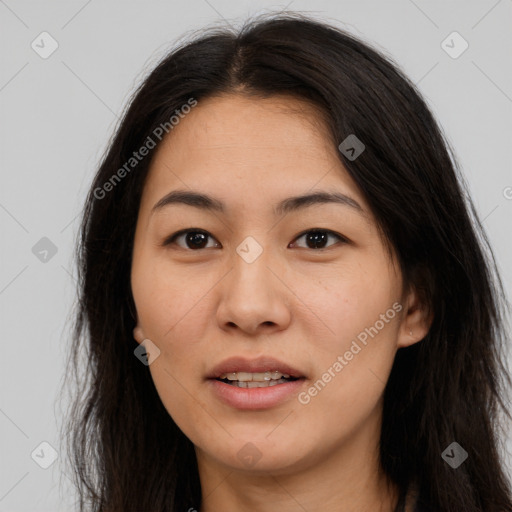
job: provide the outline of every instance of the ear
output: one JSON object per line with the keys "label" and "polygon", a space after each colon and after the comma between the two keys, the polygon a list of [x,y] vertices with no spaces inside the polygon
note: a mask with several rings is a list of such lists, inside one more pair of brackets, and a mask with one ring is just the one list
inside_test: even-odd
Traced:
{"label": "ear", "polygon": [[141,341],[144,341],[145,337],[141,327],[138,324],[133,330],[133,334],[134,338],[139,344],[143,342]]}
{"label": "ear", "polygon": [[422,340],[427,335],[432,323],[433,317],[433,313],[429,311],[426,303],[421,300],[417,291],[412,288],[407,295],[405,302],[405,311],[403,315],[397,341],[398,348],[408,347]]}

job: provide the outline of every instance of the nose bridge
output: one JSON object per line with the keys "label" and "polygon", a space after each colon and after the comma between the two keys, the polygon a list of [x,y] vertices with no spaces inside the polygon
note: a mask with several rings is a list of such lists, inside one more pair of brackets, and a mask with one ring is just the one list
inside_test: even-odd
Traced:
{"label": "nose bridge", "polygon": [[235,324],[243,330],[253,332],[259,325],[272,323],[281,326],[290,320],[283,294],[282,285],[271,270],[272,266],[272,251],[266,248],[254,237],[248,236],[236,248],[231,265],[232,269],[223,285],[221,295],[218,313],[218,319],[221,325]]}
{"label": "nose bridge", "polygon": [[270,282],[272,274],[267,266],[271,266],[271,249],[262,245],[265,243],[260,235],[259,241],[253,236],[247,236],[236,248],[236,254],[233,258],[233,284],[241,288],[250,290],[254,294],[267,290],[275,284]]}

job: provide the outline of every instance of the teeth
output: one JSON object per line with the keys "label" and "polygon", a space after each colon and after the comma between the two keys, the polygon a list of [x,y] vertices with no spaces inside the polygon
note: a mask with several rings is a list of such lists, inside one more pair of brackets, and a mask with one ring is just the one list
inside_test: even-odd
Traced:
{"label": "teeth", "polygon": [[236,387],[245,388],[258,388],[269,387],[289,382],[283,378],[278,380],[262,381],[248,381],[250,382],[244,381],[230,381],[230,384]]}
{"label": "teeth", "polygon": [[291,376],[288,374],[284,374],[278,371],[268,371],[264,372],[256,373],[243,372],[239,372],[225,373],[219,376],[220,379],[226,379],[230,381],[249,382],[265,382],[282,379],[283,378],[288,378]]}

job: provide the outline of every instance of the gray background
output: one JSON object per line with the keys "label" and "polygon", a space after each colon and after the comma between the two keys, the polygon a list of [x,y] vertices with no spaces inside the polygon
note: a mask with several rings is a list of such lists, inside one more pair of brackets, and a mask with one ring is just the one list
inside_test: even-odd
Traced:
{"label": "gray background", "polygon": [[[58,400],[69,333],[69,312],[74,299],[75,269],[72,254],[80,209],[102,152],[133,89],[179,37],[223,18],[236,26],[250,14],[286,9],[314,13],[320,19],[338,24],[391,56],[418,85],[441,124],[461,163],[478,211],[491,240],[507,290],[512,288],[512,249],[510,223],[512,209],[512,175],[511,168],[512,114],[512,0],[448,1],[406,0],[386,1],[368,0],[274,3],[269,1],[191,0],[186,2],[154,1],[30,1],[0,0],[1,67],[0,72],[0,167],[1,171],[0,214],[1,238],[0,309],[3,340],[0,375],[0,511],[74,511],[73,496],[62,463],[63,454],[59,432],[63,412]],[[455,30],[470,44],[467,50],[457,58],[450,57],[440,44]],[[58,49],[45,60],[31,48],[32,41],[48,51],[51,42],[39,36],[45,30],[58,42]],[[38,446],[45,440],[60,453],[55,463],[44,470],[34,460],[49,462],[50,449]],[[58,249],[54,255],[31,250],[45,236]]]}

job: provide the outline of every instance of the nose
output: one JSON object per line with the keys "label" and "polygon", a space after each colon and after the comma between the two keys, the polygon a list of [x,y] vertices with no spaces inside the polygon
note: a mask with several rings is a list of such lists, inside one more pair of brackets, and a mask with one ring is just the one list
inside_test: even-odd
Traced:
{"label": "nose", "polygon": [[233,267],[219,284],[220,297],[217,312],[217,322],[221,329],[228,330],[235,330],[239,329],[245,333],[252,335],[260,333],[270,334],[271,332],[286,329],[291,319],[291,313],[289,308],[291,291],[283,282],[282,278],[275,262],[266,257],[265,251],[254,261],[249,263],[236,253],[233,259]]}

